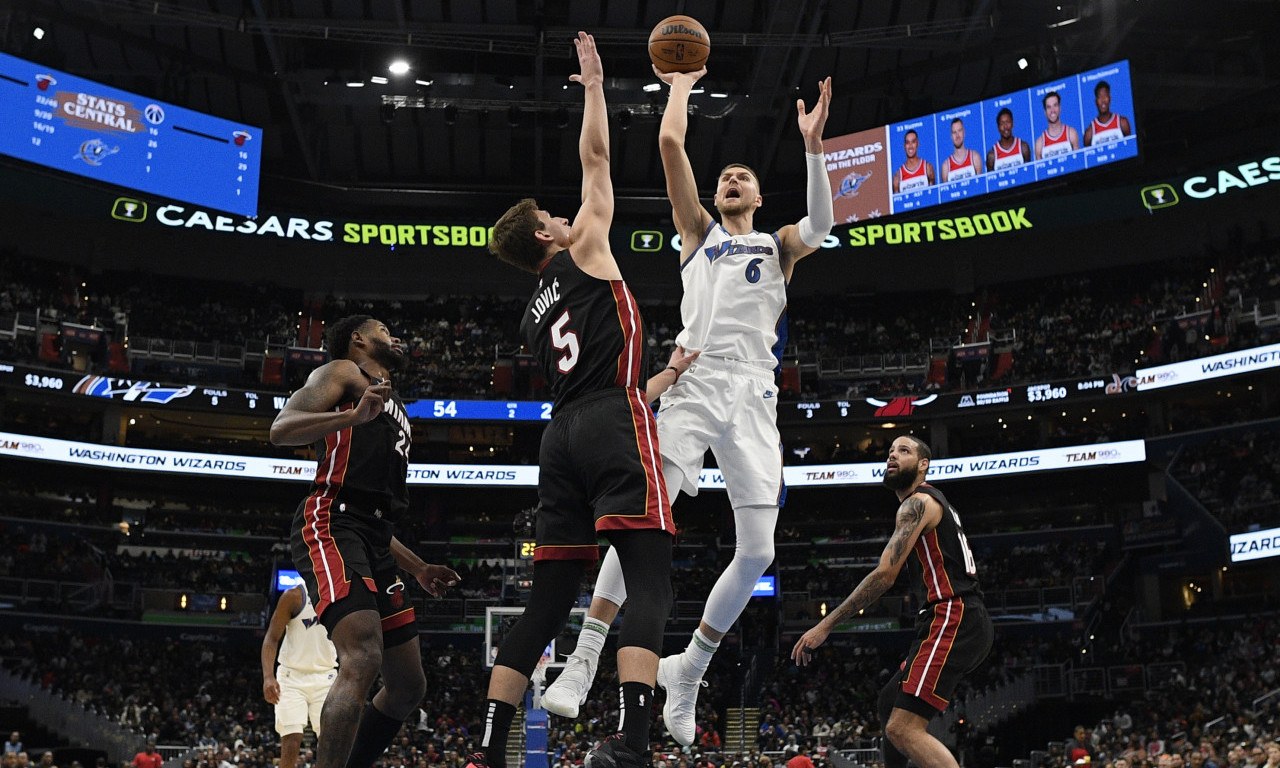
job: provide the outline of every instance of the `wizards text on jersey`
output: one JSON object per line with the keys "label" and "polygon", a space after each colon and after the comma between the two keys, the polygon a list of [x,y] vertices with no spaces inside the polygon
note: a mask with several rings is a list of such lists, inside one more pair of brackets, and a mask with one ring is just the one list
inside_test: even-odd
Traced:
{"label": "wizards text on jersey", "polygon": [[717,245],[705,248],[704,253],[712,263],[721,256],[743,254],[763,254],[772,255],[774,251],[772,246],[752,245],[741,244],[726,240]]}

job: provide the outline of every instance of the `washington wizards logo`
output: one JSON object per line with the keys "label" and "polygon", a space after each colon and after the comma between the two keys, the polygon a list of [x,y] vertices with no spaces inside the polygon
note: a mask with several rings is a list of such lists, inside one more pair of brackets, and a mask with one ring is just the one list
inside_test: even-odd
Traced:
{"label": "washington wizards logo", "polygon": [[839,190],[833,199],[838,199],[846,197],[851,198],[856,196],[861,186],[871,177],[871,173],[864,174],[860,174],[856,171],[852,171],[842,179],[839,186]]}
{"label": "washington wizards logo", "polygon": [[119,147],[109,147],[100,139],[91,139],[82,143],[76,157],[93,166],[100,166],[103,159],[119,151]]}

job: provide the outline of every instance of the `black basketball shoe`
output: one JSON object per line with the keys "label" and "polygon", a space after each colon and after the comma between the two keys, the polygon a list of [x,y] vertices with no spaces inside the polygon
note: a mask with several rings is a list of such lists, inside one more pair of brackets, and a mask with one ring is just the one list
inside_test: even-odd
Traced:
{"label": "black basketball shoe", "polygon": [[584,768],[650,768],[650,763],[626,744],[624,733],[617,733],[606,738],[599,746],[587,753],[583,764]]}

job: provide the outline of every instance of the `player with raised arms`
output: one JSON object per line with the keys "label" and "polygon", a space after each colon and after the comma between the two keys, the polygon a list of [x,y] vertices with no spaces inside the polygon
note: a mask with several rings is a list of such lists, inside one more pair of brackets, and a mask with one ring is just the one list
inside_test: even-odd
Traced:
{"label": "player with raised arms", "polygon": [[[665,73],[655,68],[656,75],[671,87],[658,138],[675,225],[683,242],[678,262],[684,290],[680,309],[684,328],[676,340],[681,347],[700,351],[700,357],[663,397],[658,418],[658,433],[667,490],[695,495],[706,451],[710,447],[723,474],[736,526],[736,553],[707,597],[702,619],[684,652],[661,659],[656,682],[667,691],[663,722],[676,741],[687,746],[696,740],[696,697],[714,653],[750,599],[755,584],[774,558],[774,531],[784,493],[780,439],[776,421],[778,387],[774,376],[785,341],[786,286],[798,261],[820,247],[835,222],[822,141],[831,95],[830,77],[819,83],[819,97],[811,112],[797,99],[797,121],[806,149],[808,216],[771,234],[754,230],[754,215],[763,203],[759,180],[752,168],[734,162],[719,173],[714,199],[719,221],[700,203],[697,183],[685,149],[690,91],[707,70]],[[617,556],[612,548],[602,564],[590,610],[568,665],[544,696],[544,706],[553,713],[574,718],[588,695],[609,626],[630,594],[631,584],[623,580]]]}

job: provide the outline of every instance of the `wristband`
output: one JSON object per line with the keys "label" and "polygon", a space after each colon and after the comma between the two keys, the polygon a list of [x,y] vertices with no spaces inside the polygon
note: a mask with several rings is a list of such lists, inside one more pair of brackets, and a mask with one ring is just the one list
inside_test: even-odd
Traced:
{"label": "wristband", "polygon": [[679,369],[674,366],[666,366],[668,367],[664,370],[669,370],[673,371],[677,373],[677,376],[681,375],[681,373]]}

